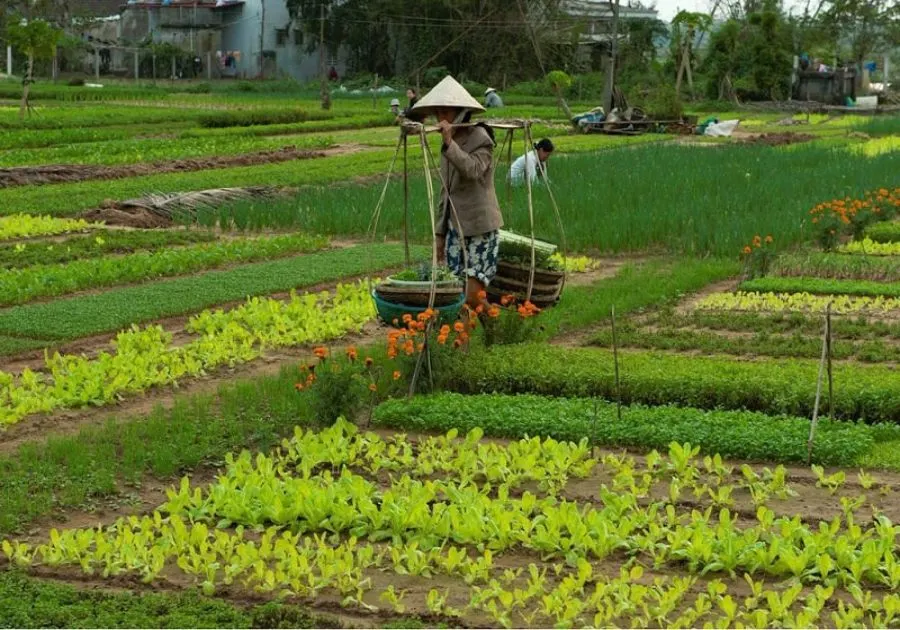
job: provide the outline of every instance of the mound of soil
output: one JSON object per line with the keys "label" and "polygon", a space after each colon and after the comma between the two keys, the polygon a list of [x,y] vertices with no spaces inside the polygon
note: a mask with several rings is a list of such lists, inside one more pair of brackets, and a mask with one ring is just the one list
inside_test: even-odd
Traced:
{"label": "mound of soil", "polygon": [[92,222],[102,222],[108,225],[112,225],[133,228],[144,229],[165,228],[172,225],[172,220],[152,212],[145,208],[130,208],[126,209],[110,206],[87,211],[80,217]]}
{"label": "mound of soil", "polygon": [[28,167],[0,168],[0,188],[39,184],[76,182],[90,180],[108,180],[163,173],[196,171],[283,162],[294,160],[319,158],[327,156],[327,152],[299,149],[294,146],[286,146],[281,149],[244,154],[164,161],[116,166],[92,165],[48,165]]}
{"label": "mound of soil", "polygon": [[748,137],[742,141],[744,143],[771,146],[780,146],[810,141],[815,139],[814,135],[808,134],[784,132],[786,133],[766,133]]}

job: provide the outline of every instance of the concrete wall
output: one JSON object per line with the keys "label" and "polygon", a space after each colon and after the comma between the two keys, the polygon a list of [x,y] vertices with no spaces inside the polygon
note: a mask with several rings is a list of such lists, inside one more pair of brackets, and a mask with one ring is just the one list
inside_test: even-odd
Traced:
{"label": "concrete wall", "polygon": [[[227,9],[224,13],[221,46],[222,51],[240,51],[240,59],[237,64],[237,76],[245,78],[258,77],[260,65],[260,29],[262,13],[262,2],[265,1],[265,15],[263,49],[266,53],[266,78],[289,77],[301,81],[308,81],[318,77],[318,51],[306,53],[306,42],[297,42],[298,38],[283,0],[247,0],[244,5]],[[329,59],[325,60],[329,67],[333,64],[342,77],[346,70],[346,58]],[[279,31],[284,32],[284,37],[279,38]]]}

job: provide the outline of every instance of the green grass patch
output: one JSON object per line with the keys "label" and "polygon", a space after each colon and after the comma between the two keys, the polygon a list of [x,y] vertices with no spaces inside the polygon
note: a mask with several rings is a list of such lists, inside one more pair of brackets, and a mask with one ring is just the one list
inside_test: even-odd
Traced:
{"label": "green grass patch", "polygon": [[261,295],[333,281],[401,265],[404,259],[403,245],[379,244],[340,249],[274,261],[244,265],[232,269],[107,291],[102,293],[16,307],[0,312],[0,333],[53,339],[58,342],[121,329],[137,323],[194,312],[222,303],[241,300],[249,296]]}
{"label": "green grass patch", "polygon": [[[492,394],[466,396],[444,392],[438,395],[392,400],[379,404],[374,413],[373,422],[378,426],[406,431],[445,432],[453,428],[463,434],[477,427],[483,429],[486,435],[514,439],[526,436],[538,436],[577,442],[586,437],[590,443],[603,446],[652,448],[666,450],[671,442],[688,442],[708,453],[734,458],[781,462],[806,462],[810,420],[803,418],[739,411],[716,411],[670,406],[649,407],[640,405],[624,406],[619,420],[615,403],[582,398],[550,398],[532,395],[515,396]],[[872,451],[876,428],[849,423],[823,421],[818,426],[815,453],[817,463],[840,465],[856,465]],[[900,427],[889,427],[895,439],[900,439]]]}
{"label": "green grass patch", "polygon": [[139,231],[107,230],[94,230],[91,234],[74,236],[61,240],[37,240],[11,244],[0,244],[0,269],[19,269],[39,264],[44,265],[60,264],[112,254],[124,254],[140,251],[153,251],[161,248],[213,242],[219,237],[213,232],[201,230],[145,230]]}
{"label": "green grass patch", "polygon": [[844,295],[874,297],[881,296],[895,298],[900,296],[900,282],[881,282],[866,280],[827,279],[801,276],[802,277],[766,277],[749,280],[742,283],[739,287],[740,291],[767,293],[807,293],[823,295]]}
{"label": "green grass patch", "polygon": [[248,239],[237,239],[195,244],[183,247],[73,260],[67,262],[0,271],[0,305],[22,304],[44,297],[54,297],[89,289],[95,289],[199,272],[228,265],[252,262],[316,251],[328,246],[328,238],[303,234],[291,234]]}
{"label": "green grass patch", "polygon": [[598,281],[590,285],[570,286],[564,290],[559,305],[541,314],[541,322],[548,335],[559,334],[608,320],[613,306],[621,314],[681,298],[686,294],[700,289],[710,283],[739,273],[739,266],[736,262],[727,260],[686,258],[677,261],[665,259],[651,261],[645,264],[627,264],[614,277]]}
{"label": "green grass patch", "polygon": [[0,608],[3,612],[0,627],[15,628],[226,628],[327,628],[340,627],[336,620],[312,614],[299,607],[277,603],[269,603],[243,607],[218,599],[205,597],[193,591],[165,593],[79,589],[67,584],[31,578],[17,571],[0,572]]}
{"label": "green grass patch", "polygon": [[783,254],[775,258],[769,269],[769,274],[777,276],[812,276],[820,278],[845,279],[863,279],[895,282],[900,280],[900,257],[881,256],[877,257],[807,251]]}
{"label": "green grass patch", "polygon": [[322,149],[332,145],[328,138],[320,136],[301,136],[288,139],[281,137],[223,137],[162,139],[158,138],[131,138],[39,149],[27,149],[6,151],[0,157],[0,167],[34,166],[56,164],[122,165],[183,159],[225,156],[279,149],[288,146],[300,149]]}
{"label": "green grass patch", "polygon": [[15,354],[41,348],[47,347],[51,342],[43,339],[9,336],[7,335],[0,335],[0,356]]}
{"label": "green grass patch", "polygon": [[[746,410],[797,416],[812,416],[818,369],[817,360],[764,360],[744,362],[725,357],[692,357],[654,352],[623,351],[619,353],[622,401],[628,404],[666,405],[670,404],[707,409]],[[612,350],[564,348],[540,344],[497,347],[483,353],[475,353],[454,365],[447,375],[448,389],[468,393],[496,392],[503,393],[533,393],[552,396],[615,398],[616,391]],[[834,409],[836,418],[874,423],[900,422],[900,382],[895,369],[888,367],[839,364],[834,367]]]}
{"label": "green grass patch", "polygon": [[145,475],[160,479],[172,479],[198,466],[221,464],[226,453],[247,448],[269,450],[309,416],[306,397],[298,394],[293,387],[297,377],[295,370],[285,370],[279,376],[263,377],[221,387],[217,396],[207,395],[178,398],[171,409],[157,408],[145,417],[123,422],[112,420],[101,426],[85,428],[73,436],[50,436],[44,441],[26,443],[10,454],[0,457],[0,531],[6,533],[17,531],[35,519],[73,508],[95,505],[105,497],[121,495],[124,500]]}
{"label": "green grass patch", "polygon": [[895,115],[889,116],[871,116],[855,120],[852,127],[853,131],[865,133],[871,136],[896,136],[900,135],[900,116]]}

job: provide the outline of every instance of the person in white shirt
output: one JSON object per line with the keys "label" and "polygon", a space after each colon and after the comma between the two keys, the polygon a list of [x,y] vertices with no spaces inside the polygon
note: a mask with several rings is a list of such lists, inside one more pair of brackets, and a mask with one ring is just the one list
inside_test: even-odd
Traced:
{"label": "person in white shirt", "polygon": [[554,150],[554,146],[550,139],[544,138],[534,145],[534,149],[517,159],[511,166],[509,176],[510,181],[514,185],[520,185],[525,183],[525,177],[527,176],[533,185],[538,178],[546,178],[547,172],[547,162]]}

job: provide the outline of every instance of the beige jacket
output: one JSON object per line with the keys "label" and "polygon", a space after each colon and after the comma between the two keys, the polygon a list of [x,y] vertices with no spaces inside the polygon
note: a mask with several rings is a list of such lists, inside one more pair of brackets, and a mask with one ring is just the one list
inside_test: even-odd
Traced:
{"label": "beige jacket", "polygon": [[[442,152],[440,168],[444,185],[441,198],[440,212],[435,230],[436,235],[445,235],[449,225],[453,226],[466,237],[479,235],[499,229],[503,223],[495,188],[492,155],[494,143],[485,129],[476,126],[457,129],[451,143]],[[448,204],[448,194],[455,210],[455,215]]]}

